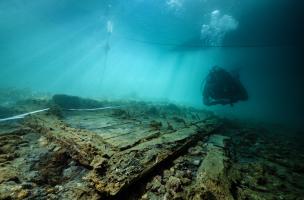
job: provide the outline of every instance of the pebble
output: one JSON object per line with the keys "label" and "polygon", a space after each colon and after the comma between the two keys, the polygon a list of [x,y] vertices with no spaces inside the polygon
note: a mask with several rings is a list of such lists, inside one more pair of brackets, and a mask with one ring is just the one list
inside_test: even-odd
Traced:
{"label": "pebble", "polygon": [[38,141],[40,146],[47,146],[48,142],[46,138],[47,137],[41,136]]}
{"label": "pebble", "polygon": [[181,185],[181,180],[179,178],[172,176],[171,176],[166,184],[167,191],[168,190],[178,191]]}
{"label": "pebble", "polygon": [[186,185],[190,184],[191,180],[188,178],[183,178],[181,179],[183,184]]}
{"label": "pebble", "polygon": [[196,167],[197,166],[200,164],[200,160],[194,160],[193,163]]}
{"label": "pebble", "polygon": [[56,184],[55,189],[59,191],[59,192],[63,190],[63,186],[59,185],[57,185]]}
{"label": "pebble", "polygon": [[53,193],[56,191],[52,188],[48,188],[46,191],[48,194]]}
{"label": "pebble", "polygon": [[192,176],[192,172],[189,168],[186,172],[186,175],[190,177]]}
{"label": "pebble", "polygon": [[119,182],[115,183],[115,187],[119,187],[121,185],[118,183]]}
{"label": "pebble", "polygon": [[148,194],[147,193],[145,194],[140,198],[143,200],[148,200]]}
{"label": "pebble", "polygon": [[23,199],[29,196],[29,194],[30,194],[28,190],[22,190],[18,193],[17,198],[18,199]]}
{"label": "pebble", "polygon": [[162,185],[161,182],[161,177],[160,176],[156,176],[153,180],[151,184],[151,190],[153,191],[157,191],[160,187]]}

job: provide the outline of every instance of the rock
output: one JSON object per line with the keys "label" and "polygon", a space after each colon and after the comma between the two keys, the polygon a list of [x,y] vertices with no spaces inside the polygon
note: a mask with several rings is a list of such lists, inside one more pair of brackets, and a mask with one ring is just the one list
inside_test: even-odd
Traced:
{"label": "rock", "polygon": [[12,199],[16,199],[16,191],[20,190],[22,188],[20,187],[13,181],[7,181],[7,182],[0,184],[0,199],[2,200],[9,199],[7,200]]}
{"label": "rock", "polygon": [[156,178],[155,176],[151,184],[151,190],[155,192],[159,190],[158,189],[162,186],[161,181],[161,177],[160,176],[156,176]]}
{"label": "rock", "polygon": [[15,159],[17,156],[17,154],[15,153],[10,153],[6,154],[0,154],[0,163],[6,163],[7,161],[11,161]]}
{"label": "rock", "polygon": [[63,170],[67,167],[69,162],[70,162],[70,158],[68,154],[64,151],[58,151],[60,152],[55,152],[41,159],[36,168],[39,172],[42,183],[46,183],[51,185],[55,185],[61,182],[63,178],[62,174]]}
{"label": "rock", "polygon": [[29,196],[30,194],[31,193],[27,190],[24,189],[20,191],[17,195],[17,199],[23,199]]}
{"label": "rock", "polygon": [[167,180],[166,187],[167,191],[170,191],[171,190],[175,192],[179,191],[181,186],[181,180],[179,178],[172,176],[171,176],[168,181]]}
{"label": "rock", "polygon": [[166,191],[166,189],[164,185],[163,186],[162,184],[158,190],[159,195],[160,194],[164,194]]}
{"label": "rock", "polygon": [[79,172],[78,169],[78,167],[76,166],[71,166],[71,167],[64,169],[62,174],[64,178],[67,178],[68,179],[78,174],[75,173]]}
{"label": "rock", "polygon": [[12,144],[6,144],[1,147],[1,152],[5,153],[8,154],[6,153],[11,153],[15,151],[16,150],[16,146],[15,146]]}
{"label": "rock", "polygon": [[171,199],[171,194],[170,196],[169,192],[168,192],[164,195],[163,200],[167,200]]}
{"label": "rock", "polygon": [[50,194],[55,192],[54,188],[47,188],[46,193]]}
{"label": "rock", "polygon": [[44,147],[47,146],[48,142],[46,137],[42,136],[41,136],[38,141],[40,146]]}
{"label": "rock", "polygon": [[0,184],[7,181],[13,181],[17,183],[19,182],[18,175],[18,171],[17,173],[16,169],[12,168],[1,168],[0,179]]}
{"label": "rock", "polygon": [[26,178],[27,180],[27,181],[36,183],[40,183],[42,181],[40,175],[38,171],[32,171],[28,173]]}
{"label": "rock", "polygon": [[200,149],[196,148],[191,148],[187,151],[191,154],[189,155],[197,156],[201,154],[202,153]]}
{"label": "rock", "polygon": [[162,126],[162,123],[154,120],[153,119],[150,123],[150,127],[155,130],[160,130]]}
{"label": "rock", "polygon": [[192,172],[189,168],[187,171],[186,169],[186,175],[188,178],[192,177]]}
{"label": "rock", "polygon": [[175,175],[177,178],[181,178],[185,176],[185,172],[181,170],[177,170],[175,174]]}
{"label": "rock", "polygon": [[62,185],[56,185],[55,188],[58,192],[62,191],[64,189]]}
{"label": "rock", "polygon": [[182,178],[181,180],[183,185],[189,185],[191,182],[192,181],[188,178]]}
{"label": "rock", "polygon": [[148,194],[146,193],[140,198],[143,200],[148,200]]}
{"label": "rock", "polygon": [[200,199],[212,200],[216,200],[217,198],[216,197],[212,192],[208,191],[206,191],[202,192],[202,194],[200,195]]}
{"label": "rock", "polygon": [[174,130],[173,126],[168,122],[167,123],[167,129],[170,130]]}
{"label": "rock", "polygon": [[92,162],[91,161],[91,166],[94,166],[92,167],[100,172],[106,169],[108,162],[107,164],[108,160],[107,159],[100,156],[96,156]]}
{"label": "rock", "polygon": [[163,174],[163,178],[166,182],[172,174],[170,170],[164,170]]}
{"label": "rock", "polygon": [[199,166],[200,164],[200,160],[194,160],[193,163],[195,166]]}

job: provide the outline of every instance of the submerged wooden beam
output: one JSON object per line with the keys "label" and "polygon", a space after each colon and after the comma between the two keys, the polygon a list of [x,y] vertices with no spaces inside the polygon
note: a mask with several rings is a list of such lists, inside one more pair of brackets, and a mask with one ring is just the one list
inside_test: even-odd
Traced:
{"label": "submerged wooden beam", "polygon": [[[157,128],[151,125],[151,121],[166,121],[167,118],[152,117],[148,120],[138,118],[142,123],[138,123],[136,120],[128,126],[123,122],[128,121],[121,119],[122,127],[117,126],[113,131],[113,137],[108,137],[109,133],[103,134],[104,129],[98,130],[93,132],[89,129],[100,126],[99,121],[103,121],[102,117],[94,122],[88,121],[89,130],[74,128],[70,127],[67,123],[60,120],[55,116],[47,114],[40,115],[26,118],[25,125],[43,134],[49,139],[54,141],[67,151],[72,158],[84,165],[88,166],[91,170],[86,179],[103,195],[109,197],[117,196],[124,191],[130,186],[157,169],[165,163],[179,156],[187,149],[202,138],[214,132],[220,125],[216,117],[209,117],[205,119],[197,121],[192,121],[187,118],[189,122],[178,122],[170,121],[171,124],[176,125],[174,129],[168,129],[167,127]],[[121,120],[114,116],[112,122],[109,116],[104,115],[108,123]]]}
{"label": "submerged wooden beam", "polygon": [[204,128],[204,124],[200,124],[199,128],[193,125],[187,128],[179,130],[173,133],[165,134],[161,136],[139,144],[131,148],[116,154],[110,158],[107,164],[108,166],[92,171],[87,178],[87,180],[91,181],[97,190],[106,196],[116,196],[130,186],[156,169],[165,162],[178,156],[186,149],[187,149],[200,139],[200,138],[212,133],[217,128],[215,125],[212,130],[209,126],[207,132]]}
{"label": "submerged wooden beam", "polygon": [[68,126],[63,122],[59,120],[54,116],[46,115],[41,115],[36,117],[28,117],[25,121],[25,125],[45,135],[49,139],[56,142],[64,148],[69,153],[72,158],[78,161],[82,164],[87,166],[94,167],[94,162],[95,164],[100,157],[107,158],[111,157],[115,152],[115,147],[105,141],[100,137],[93,132],[72,128]]}
{"label": "submerged wooden beam", "polygon": [[230,191],[230,182],[227,175],[227,171],[229,167],[228,161],[229,159],[225,152],[226,142],[229,138],[225,136],[219,135],[211,135],[207,144],[207,154],[199,168],[197,174],[196,183],[194,188],[195,194],[193,200],[208,199],[213,199],[232,200],[234,199]]}

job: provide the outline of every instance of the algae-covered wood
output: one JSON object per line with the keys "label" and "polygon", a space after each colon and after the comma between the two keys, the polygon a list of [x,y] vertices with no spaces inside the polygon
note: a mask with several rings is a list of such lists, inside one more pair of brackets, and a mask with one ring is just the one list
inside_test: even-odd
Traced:
{"label": "algae-covered wood", "polygon": [[135,182],[150,172],[156,169],[159,165],[176,156],[192,144],[198,141],[199,138],[209,134],[216,129],[219,125],[215,118],[207,113],[193,111],[185,109],[181,110],[171,106],[153,106],[145,105],[135,109],[131,106],[121,109],[116,109],[109,111],[87,112],[65,112],[62,121],[51,115],[41,115],[35,118],[27,118],[27,125],[46,134],[48,138],[54,140],[68,150],[69,154],[75,159],[93,169],[89,174],[86,179],[92,183],[98,191],[107,196],[112,196],[116,195]]}

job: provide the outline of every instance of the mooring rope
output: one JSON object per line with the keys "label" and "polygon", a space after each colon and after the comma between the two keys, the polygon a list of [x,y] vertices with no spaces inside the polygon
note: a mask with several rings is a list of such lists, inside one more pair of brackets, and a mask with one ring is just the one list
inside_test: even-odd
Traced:
{"label": "mooring rope", "polygon": [[[10,121],[13,120],[22,119],[27,116],[30,115],[31,115],[47,111],[51,108],[46,108],[44,109],[38,110],[26,113],[21,114],[6,118],[0,119],[0,122]],[[94,111],[101,110],[114,109],[124,107],[122,106],[108,106],[106,107],[93,108],[85,109],[65,109],[63,110],[72,111]]]}

